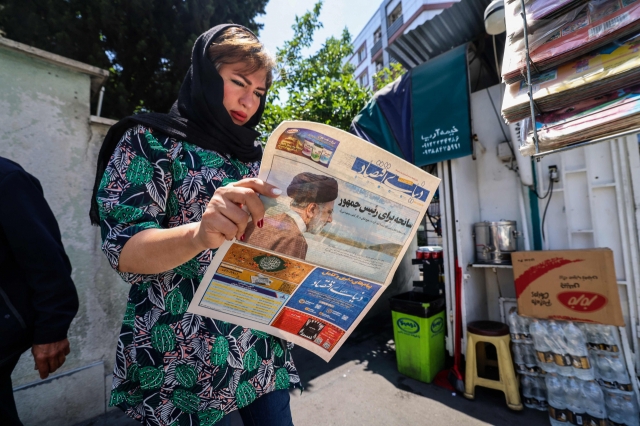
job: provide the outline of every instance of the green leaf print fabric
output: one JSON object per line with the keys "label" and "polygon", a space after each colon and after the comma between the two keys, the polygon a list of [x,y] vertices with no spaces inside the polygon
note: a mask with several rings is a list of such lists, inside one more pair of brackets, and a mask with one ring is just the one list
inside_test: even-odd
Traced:
{"label": "green leaf print fabric", "polygon": [[[117,347],[110,404],[122,408],[130,416],[146,424],[166,426],[180,424],[213,426],[232,410],[244,407],[268,392],[298,385],[300,381],[288,347],[280,340],[264,333],[185,312],[214,253],[208,249],[184,264],[160,274],[149,275],[118,272],[123,280],[131,284]],[[260,162],[247,163],[173,139],[142,126],[137,126],[127,131],[114,151],[101,182],[97,197],[101,217],[102,249],[112,266],[117,272],[120,253],[127,240],[137,233],[150,228],[169,228],[200,220],[210,198],[217,188],[242,179],[257,176]]]}

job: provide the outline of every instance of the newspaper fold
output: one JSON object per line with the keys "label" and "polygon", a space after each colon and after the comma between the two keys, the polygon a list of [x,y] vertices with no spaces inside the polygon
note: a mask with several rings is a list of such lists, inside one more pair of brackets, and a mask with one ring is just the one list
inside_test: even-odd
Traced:
{"label": "newspaper fold", "polygon": [[440,180],[417,167],[353,135],[326,125],[301,121],[284,122],[273,132],[265,148],[259,178],[282,189],[284,194],[275,199],[262,198],[266,211],[263,228],[248,226],[244,241],[227,241],[217,251],[189,307],[189,312],[255,329],[297,344],[329,361],[389,284],[426,211]]}

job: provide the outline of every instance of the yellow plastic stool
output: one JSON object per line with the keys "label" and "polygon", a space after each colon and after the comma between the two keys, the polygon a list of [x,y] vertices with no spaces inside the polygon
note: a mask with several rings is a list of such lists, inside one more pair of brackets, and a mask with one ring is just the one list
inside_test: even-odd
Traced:
{"label": "yellow plastic stool", "polygon": [[[513,410],[522,410],[523,406],[520,398],[518,381],[515,374],[509,346],[510,342],[509,329],[504,323],[490,321],[476,321],[467,324],[466,374],[465,372],[465,389],[464,396],[469,399],[475,399],[475,386],[481,386],[502,391],[505,395],[508,407]],[[497,366],[499,370],[499,380],[491,380],[478,376],[478,369],[484,374],[484,367],[492,362],[486,359],[484,344],[477,346],[478,343],[489,343],[495,346],[497,353]]]}

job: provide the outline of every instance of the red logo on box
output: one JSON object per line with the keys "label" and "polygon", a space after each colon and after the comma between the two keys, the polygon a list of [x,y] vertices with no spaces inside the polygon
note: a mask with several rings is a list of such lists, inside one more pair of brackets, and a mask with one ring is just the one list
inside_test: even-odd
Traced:
{"label": "red logo on box", "polygon": [[558,300],[565,306],[570,309],[579,312],[592,312],[603,308],[607,303],[607,298],[600,294],[591,292],[577,291],[561,292],[557,296]]}

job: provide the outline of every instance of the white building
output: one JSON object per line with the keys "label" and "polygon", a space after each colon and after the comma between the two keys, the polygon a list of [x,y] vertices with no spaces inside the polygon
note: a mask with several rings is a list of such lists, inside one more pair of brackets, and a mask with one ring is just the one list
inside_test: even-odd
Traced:
{"label": "white building", "polygon": [[393,60],[385,50],[397,37],[410,31],[437,15],[460,0],[449,1],[433,0],[383,0],[380,6],[362,30],[353,41],[354,53],[349,60],[355,67],[355,75],[360,85],[373,88],[372,76],[378,71],[390,64]]}

